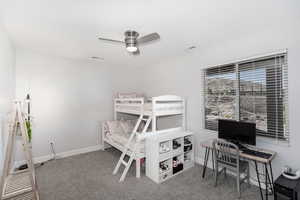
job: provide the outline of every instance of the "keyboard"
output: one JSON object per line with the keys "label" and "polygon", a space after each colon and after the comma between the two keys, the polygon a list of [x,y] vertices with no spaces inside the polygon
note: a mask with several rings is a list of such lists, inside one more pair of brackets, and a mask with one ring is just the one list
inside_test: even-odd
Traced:
{"label": "keyboard", "polygon": [[[240,143],[232,141],[229,141],[235,144],[237,147],[238,145],[239,150],[243,152],[245,154],[252,155],[258,157],[264,158],[265,159],[269,159],[272,155],[273,154],[258,151],[251,149],[250,149],[246,146]],[[235,147],[230,147],[233,148]]]}
{"label": "keyboard", "polygon": [[244,149],[241,149],[244,154],[252,155],[255,156],[260,157],[265,159],[269,159],[272,155],[273,154],[263,152],[257,151],[250,149],[246,148],[242,148]]}

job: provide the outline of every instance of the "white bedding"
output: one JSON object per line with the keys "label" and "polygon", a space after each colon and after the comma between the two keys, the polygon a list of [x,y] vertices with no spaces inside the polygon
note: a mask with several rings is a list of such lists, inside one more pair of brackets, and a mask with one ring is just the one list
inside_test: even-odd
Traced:
{"label": "white bedding", "polygon": [[[122,146],[125,146],[128,140],[136,122],[136,120],[121,120],[117,121],[106,121],[104,125],[105,126],[104,129],[105,133],[104,134],[106,139],[107,139],[113,142],[117,143]],[[145,153],[145,143],[143,140],[139,142],[140,151],[141,153]],[[134,146],[136,143],[137,142],[133,141],[129,148],[133,150]]]}
{"label": "white bedding", "polygon": [[[106,135],[106,138],[111,141],[117,143],[122,146],[125,146],[129,138],[119,135],[115,134],[110,134]],[[140,141],[140,151],[141,153],[145,153],[145,143],[144,141]],[[133,142],[130,146],[129,148],[132,149],[134,148],[135,143]]]}

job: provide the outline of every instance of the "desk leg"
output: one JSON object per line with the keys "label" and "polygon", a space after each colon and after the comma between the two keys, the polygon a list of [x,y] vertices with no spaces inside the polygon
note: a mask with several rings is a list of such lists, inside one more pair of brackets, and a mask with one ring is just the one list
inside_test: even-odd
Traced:
{"label": "desk leg", "polygon": [[273,174],[272,165],[271,160],[269,164],[271,176],[271,181],[273,190],[274,192],[274,181]]}
{"label": "desk leg", "polygon": [[203,179],[205,176],[205,174],[206,170],[209,157],[210,150],[207,146],[205,149],[205,155],[203,168],[202,177]]}
{"label": "desk leg", "polygon": [[264,164],[265,168],[265,185],[266,189],[265,187],[266,193],[265,194],[266,200],[268,200],[268,174],[267,163]]}
{"label": "desk leg", "polygon": [[261,196],[261,199],[263,200],[263,195],[262,191],[261,184],[259,176],[259,173],[257,165],[257,161],[254,161],[255,165],[255,166],[257,177],[258,182]]}
{"label": "desk leg", "polygon": [[[271,162],[269,163],[267,164],[266,162],[265,166],[265,170],[267,175],[268,181],[266,184],[268,186],[265,188],[270,187],[271,193],[272,194],[274,194],[274,182],[273,177],[272,166]],[[270,173],[269,174],[268,168],[268,164],[269,164]]]}
{"label": "desk leg", "polygon": [[215,170],[215,168],[214,164],[215,166],[214,155],[214,150],[212,150],[212,155],[211,153],[212,157],[212,163],[213,173]]}
{"label": "desk leg", "polygon": [[267,171],[266,171],[268,179],[268,183],[267,184],[269,188],[270,186],[271,194],[273,194],[273,183],[270,178],[270,175],[268,169],[268,165],[266,164],[265,163],[266,167]]}

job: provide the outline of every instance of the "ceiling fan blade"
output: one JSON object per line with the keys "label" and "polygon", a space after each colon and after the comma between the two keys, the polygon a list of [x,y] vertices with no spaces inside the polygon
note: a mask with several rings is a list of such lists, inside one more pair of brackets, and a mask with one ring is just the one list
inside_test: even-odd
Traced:
{"label": "ceiling fan blade", "polygon": [[106,38],[98,37],[98,39],[104,41],[114,43],[124,44],[124,42],[122,41],[110,39]]}
{"label": "ceiling fan blade", "polygon": [[157,33],[152,33],[147,35],[146,35],[139,38],[138,39],[139,46],[141,44],[143,44],[157,40],[161,39],[160,38],[160,35]]}

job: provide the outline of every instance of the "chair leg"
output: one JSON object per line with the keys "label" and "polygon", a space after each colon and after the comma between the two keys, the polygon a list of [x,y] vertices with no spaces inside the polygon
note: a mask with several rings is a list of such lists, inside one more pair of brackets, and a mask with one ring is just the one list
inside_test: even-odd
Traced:
{"label": "chair leg", "polygon": [[247,179],[248,187],[251,187],[250,180],[250,167],[248,162],[247,176]]}
{"label": "chair leg", "polygon": [[216,161],[215,166],[215,173],[214,171],[215,177],[215,188],[217,185],[218,171],[218,164]]}
{"label": "chair leg", "polygon": [[240,173],[238,169],[237,176],[237,181],[236,179],[237,183],[237,187],[238,197],[239,199],[241,197],[240,186]]}

